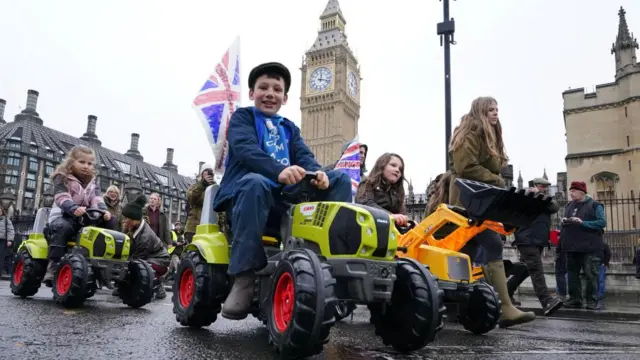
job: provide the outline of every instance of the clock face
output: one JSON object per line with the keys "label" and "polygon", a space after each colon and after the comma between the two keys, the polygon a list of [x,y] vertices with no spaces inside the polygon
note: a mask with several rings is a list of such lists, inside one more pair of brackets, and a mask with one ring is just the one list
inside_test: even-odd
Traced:
{"label": "clock face", "polygon": [[316,69],[312,72],[309,81],[309,85],[312,90],[317,91],[323,91],[327,89],[331,83],[332,79],[332,74],[331,70],[327,67],[322,66]]}
{"label": "clock face", "polygon": [[356,96],[358,89],[357,77],[356,77],[355,73],[350,71],[348,74],[348,78],[347,80],[348,86],[348,90],[351,96],[354,97]]}

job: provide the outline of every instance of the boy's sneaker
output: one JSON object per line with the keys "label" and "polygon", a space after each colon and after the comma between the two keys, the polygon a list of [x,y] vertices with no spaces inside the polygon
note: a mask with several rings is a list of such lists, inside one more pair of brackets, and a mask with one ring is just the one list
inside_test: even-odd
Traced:
{"label": "boy's sneaker", "polygon": [[586,307],[587,310],[599,310],[598,307],[599,302],[591,302],[587,304]]}
{"label": "boy's sneaker", "polygon": [[558,298],[552,298],[544,307],[543,311],[545,316],[549,316],[559,309],[563,306],[563,301]]}

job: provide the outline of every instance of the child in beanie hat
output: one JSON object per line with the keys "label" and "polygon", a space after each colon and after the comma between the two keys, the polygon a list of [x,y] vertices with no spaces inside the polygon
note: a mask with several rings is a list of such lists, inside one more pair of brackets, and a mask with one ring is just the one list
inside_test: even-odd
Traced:
{"label": "child in beanie hat", "polygon": [[123,207],[122,212],[122,216],[123,216],[132,220],[142,220],[143,214],[143,210],[147,203],[147,199],[145,195],[140,195],[134,202],[128,203]]}

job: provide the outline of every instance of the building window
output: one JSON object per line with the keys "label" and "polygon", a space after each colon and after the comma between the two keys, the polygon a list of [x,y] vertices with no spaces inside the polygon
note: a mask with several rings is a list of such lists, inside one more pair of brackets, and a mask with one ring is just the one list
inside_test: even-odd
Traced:
{"label": "building window", "polygon": [[125,174],[123,177],[123,181],[125,182],[129,182],[131,180],[131,176],[129,174]]}
{"label": "building window", "polygon": [[104,193],[106,193],[108,187],[111,185],[110,182],[109,178],[102,176],[100,177],[100,181],[101,191]]}
{"label": "building window", "polygon": [[21,144],[20,142],[12,141],[8,141],[7,144],[7,148],[12,149],[21,150]]}
{"label": "building window", "polygon": [[55,154],[54,151],[50,150],[48,150],[45,152],[45,156],[50,159],[54,159]]}
{"label": "building window", "polygon": [[27,176],[26,188],[29,189],[34,190],[36,187],[36,175],[32,173],[28,173]]}
{"label": "building window", "polygon": [[43,180],[43,192],[48,190],[52,185],[52,180],[48,177],[44,177]]}
{"label": "building window", "polygon": [[600,199],[609,199],[615,196],[616,189],[616,185],[619,180],[619,175],[609,172],[601,172],[591,177],[591,182],[595,183],[597,198]]}
{"label": "building window", "polygon": [[155,173],[155,175],[159,182],[163,185],[167,186],[168,184],[168,178],[166,176]]}
{"label": "building window", "polygon": [[6,163],[7,165],[19,167],[20,165],[21,156],[18,152],[9,151],[6,159]]}
{"label": "building window", "polygon": [[625,117],[628,117],[628,111],[626,105],[624,109],[625,113]]}
{"label": "building window", "polygon": [[54,164],[49,162],[45,162],[45,169],[44,173],[45,177],[50,177],[50,175],[54,172],[55,168]]}
{"label": "building window", "polygon": [[37,155],[38,153],[38,147],[33,145],[29,147],[31,148],[29,149],[30,153],[35,154]]}
{"label": "building window", "polygon": [[628,167],[629,171],[632,171],[632,167],[631,160],[629,160],[628,163]]}
{"label": "building window", "polygon": [[24,199],[23,206],[23,214],[30,214],[33,212],[34,208],[34,193],[31,191],[25,191],[23,201]]}
{"label": "building window", "polygon": [[16,185],[18,182],[19,178],[19,174],[18,170],[12,169],[7,169],[6,172],[4,179],[6,185]]}
{"label": "building window", "polygon": [[627,146],[630,146],[630,136],[628,135],[626,136]]}
{"label": "building window", "polygon": [[117,160],[113,160],[115,164],[119,167],[121,171],[126,173],[130,173],[130,169],[131,165],[127,163]]}
{"label": "building window", "polygon": [[37,159],[32,157],[30,157],[29,160],[29,166],[28,170],[31,172],[37,172],[38,170],[39,164]]}

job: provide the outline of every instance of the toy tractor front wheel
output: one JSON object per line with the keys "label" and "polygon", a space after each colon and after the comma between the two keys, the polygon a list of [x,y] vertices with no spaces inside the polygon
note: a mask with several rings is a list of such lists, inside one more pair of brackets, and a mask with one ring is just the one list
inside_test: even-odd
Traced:
{"label": "toy tractor front wheel", "polygon": [[270,300],[271,309],[268,313],[268,328],[270,335],[270,341],[281,358],[303,358],[312,356],[322,352],[323,346],[328,340],[330,330],[334,323],[336,301],[335,292],[336,281],[331,274],[331,266],[320,261],[316,254],[308,249],[290,251],[280,261],[272,277]]}
{"label": "toy tractor front wheel", "polygon": [[198,252],[191,250],[184,253],[175,275],[172,298],[173,306],[173,311],[176,315],[176,319],[181,325],[196,328],[211,325],[217,318],[217,314],[221,311],[222,303],[229,290],[228,279],[226,273],[226,266],[208,264]]}
{"label": "toy tractor front wheel", "polygon": [[501,303],[498,295],[494,289],[487,283],[482,280],[473,284],[470,296],[466,306],[462,308],[459,317],[459,321],[465,329],[477,335],[484,334],[494,329],[498,323],[501,313]]}
{"label": "toy tractor front wheel", "polygon": [[27,250],[22,250],[15,255],[14,265],[12,274],[10,287],[13,294],[24,298],[35,295],[38,291],[46,269],[46,265],[45,261],[33,259]]}
{"label": "toy tractor front wheel", "polygon": [[54,300],[65,307],[79,307],[84,303],[87,294],[88,272],[88,264],[83,256],[71,253],[64,256],[59,263],[55,275],[52,289]]}
{"label": "toy tractor front wheel", "polygon": [[143,260],[135,259],[129,262],[128,267],[129,273],[127,277],[127,281],[119,285],[119,293],[123,303],[132,308],[139,308],[151,302],[154,294],[153,289],[155,274],[151,265]]}
{"label": "toy tractor front wheel", "polygon": [[436,279],[427,268],[411,259],[399,259],[396,271],[396,278],[390,303],[377,303],[369,305],[371,313],[371,321],[375,327],[376,335],[380,336],[385,345],[390,345],[397,350],[405,352],[417,350],[422,348],[434,340],[435,336],[443,327],[443,316],[446,309],[444,305],[444,292],[438,287]]}

